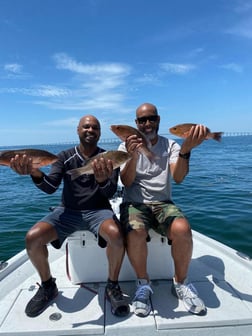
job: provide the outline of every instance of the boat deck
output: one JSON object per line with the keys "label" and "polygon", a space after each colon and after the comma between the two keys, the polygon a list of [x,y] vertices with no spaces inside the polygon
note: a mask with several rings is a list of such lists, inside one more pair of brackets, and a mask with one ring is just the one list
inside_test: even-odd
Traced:
{"label": "boat deck", "polygon": [[[59,295],[41,315],[35,318],[30,318],[25,315],[24,310],[27,303],[37,290],[36,284],[38,277],[24,251],[17,255],[7,268],[0,272],[0,298],[1,302],[0,321],[0,335],[22,335],[26,336],[45,335],[132,335],[137,336],[148,335],[186,335],[243,336],[252,334],[252,285],[251,281],[252,261],[239,256],[237,252],[194,231],[194,251],[189,276],[206,304],[207,312],[204,316],[193,315],[186,312],[181,302],[171,294],[171,279],[152,279],[152,286],[153,290],[152,301],[153,310],[148,317],[142,318],[135,316],[132,312],[126,318],[119,318],[112,315],[109,304],[104,297],[105,282],[92,282],[79,285],[73,284],[68,278],[66,272],[66,258],[65,247],[58,251],[50,248],[52,274],[56,277],[59,290]],[[135,280],[119,282],[130,303],[135,290]],[[19,262],[21,266],[12,272],[10,267],[16,267]],[[94,257],[93,264],[98,261]]]}

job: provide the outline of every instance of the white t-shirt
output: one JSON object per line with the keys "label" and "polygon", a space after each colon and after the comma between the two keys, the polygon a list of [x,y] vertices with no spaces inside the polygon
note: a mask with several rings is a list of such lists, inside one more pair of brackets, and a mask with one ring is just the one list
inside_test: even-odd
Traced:
{"label": "white t-shirt", "polygon": [[[149,149],[154,152],[157,158],[152,163],[143,153],[139,153],[136,169],[136,177],[131,186],[124,188],[123,202],[129,202],[144,203],[165,201],[172,200],[171,181],[171,176],[169,166],[170,163],[176,163],[180,149],[179,144],[172,140],[166,138],[162,136],[158,136],[158,140],[156,144]],[[125,142],[124,142],[119,145],[118,150],[126,151]]]}

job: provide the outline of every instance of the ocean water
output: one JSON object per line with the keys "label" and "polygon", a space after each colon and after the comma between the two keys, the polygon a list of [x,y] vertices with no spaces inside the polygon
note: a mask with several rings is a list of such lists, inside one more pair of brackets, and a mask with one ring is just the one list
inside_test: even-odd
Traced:
{"label": "ocean water", "polygon": [[[252,136],[224,136],[220,143],[209,139],[193,150],[190,162],[190,172],[181,185],[173,184],[173,200],[189,218],[192,228],[229,246],[240,252],[252,257]],[[29,176],[20,176],[16,174],[8,167],[0,166],[0,260],[7,260],[24,248],[24,238],[27,231],[33,224],[48,212],[49,207],[59,204],[61,193],[61,188],[52,195],[45,194],[34,186]],[[69,148],[73,144],[60,144],[56,145],[26,146],[28,147],[45,149],[55,154],[65,148]],[[119,142],[99,144],[106,149],[117,149]],[[43,167],[44,172],[49,172],[49,167]],[[7,148],[0,148],[2,150]]]}

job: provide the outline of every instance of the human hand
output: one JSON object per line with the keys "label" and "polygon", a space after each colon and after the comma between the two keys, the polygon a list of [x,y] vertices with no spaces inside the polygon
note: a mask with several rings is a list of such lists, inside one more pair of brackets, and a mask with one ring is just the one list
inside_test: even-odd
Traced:
{"label": "human hand", "polygon": [[132,135],[128,137],[127,138],[125,142],[125,146],[128,153],[132,155],[132,157],[137,156],[138,156],[138,150],[143,144],[142,139],[137,137],[137,135]]}
{"label": "human hand", "polygon": [[32,162],[32,158],[27,156],[28,155],[15,155],[10,161],[10,168],[14,170],[17,173],[21,175],[32,175],[36,169],[37,171],[38,169],[33,168]]}
{"label": "human hand", "polygon": [[94,173],[95,178],[98,183],[101,183],[105,181],[112,176],[113,170],[113,165],[112,160],[108,160],[102,157],[101,158],[95,159],[92,163],[92,165]]}
{"label": "human hand", "polygon": [[206,139],[208,132],[208,130],[206,126],[202,125],[194,125],[196,126],[192,126],[187,137],[184,141],[181,146],[181,151],[182,153],[186,153],[190,152],[193,148],[199,145]]}

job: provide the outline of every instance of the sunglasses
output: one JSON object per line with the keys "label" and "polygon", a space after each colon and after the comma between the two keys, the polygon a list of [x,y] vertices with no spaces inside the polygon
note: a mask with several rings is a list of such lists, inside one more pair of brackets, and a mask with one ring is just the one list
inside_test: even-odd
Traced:
{"label": "sunglasses", "polygon": [[146,116],[137,118],[137,122],[140,124],[144,124],[148,121],[147,120],[151,123],[153,123],[157,121],[158,120],[158,116],[156,115],[152,115],[154,116]]}

